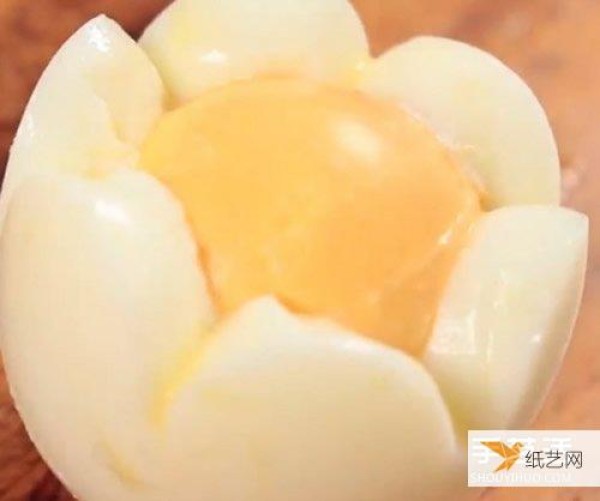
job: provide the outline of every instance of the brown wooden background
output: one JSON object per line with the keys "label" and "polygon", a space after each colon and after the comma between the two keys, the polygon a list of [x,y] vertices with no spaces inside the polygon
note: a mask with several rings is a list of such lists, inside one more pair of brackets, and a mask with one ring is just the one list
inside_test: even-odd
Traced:
{"label": "brown wooden background", "polygon": [[[583,310],[567,360],[536,426],[543,428],[600,428],[600,227],[600,55],[600,0],[354,0],[370,31],[374,48],[377,52],[414,34],[442,34],[474,43],[498,55],[528,80],[548,110],[560,146],[564,173],[565,203],[590,215],[592,232],[588,278]],[[0,0],[0,166],[4,165],[15,127],[31,89],[53,52],[82,22],[101,12],[110,14],[135,36],[168,0]],[[66,501],[71,499],[45,467],[28,441],[11,403],[0,367],[0,501]],[[487,491],[485,501],[531,500],[564,501],[600,501],[600,489],[507,489]]]}

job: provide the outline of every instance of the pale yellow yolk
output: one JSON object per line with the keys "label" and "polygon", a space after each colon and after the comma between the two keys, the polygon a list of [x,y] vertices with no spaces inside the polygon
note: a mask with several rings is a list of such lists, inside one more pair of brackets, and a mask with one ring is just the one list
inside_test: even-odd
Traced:
{"label": "pale yellow yolk", "polygon": [[196,237],[217,305],[226,314],[259,295],[273,294],[294,311],[328,317],[353,330],[417,354],[427,340],[441,293],[456,257],[479,210],[479,194],[432,132],[399,108],[350,90],[336,89],[301,80],[266,78],[228,85],[208,93],[163,117],[149,137],[142,151],[142,166],[166,184],[183,204]]}

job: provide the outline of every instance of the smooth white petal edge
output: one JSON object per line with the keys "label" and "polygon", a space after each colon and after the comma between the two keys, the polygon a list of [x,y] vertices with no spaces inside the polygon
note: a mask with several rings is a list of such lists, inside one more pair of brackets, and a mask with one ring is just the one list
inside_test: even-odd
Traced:
{"label": "smooth white petal edge", "polygon": [[196,369],[182,387],[169,412],[167,464],[178,464],[177,469],[163,473],[161,489],[172,499],[195,501],[198,496],[223,501],[242,499],[261,501],[303,501],[307,499],[335,501],[447,500],[464,481],[464,468],[449,414],[435,383],[420,363],[406,355],[352,334],[329,322],[308,319],[291,314],[272,298],[263,298],[245,305],[219,328],[210,343],[202,348]]}
{"label": "smooth white petal edge", "polygon": [[163,113],[164,90],[158,73],[144,52],[117,24],[102,15],[87,23],[68,39],[52,60],[40,79],[26,109],[11,150],[0,202],[0,228],[12,193],[21,181],[31,174],[51,169],[72,172],[102,172],[112,168],[133,165],[138,157],[137,148],[155,121]]}
{"label": "smooth white petal edge", "polygon": [[134,484],[147,464],[157,460],[157,444],[148,419],[151,389],[182,346],[201,335],[213,319],[212,305],[197,260],[197,250],[179,206],[154,179],[142,173],[125,169],[98,181],[83,180],[76,175],[60,173],[41,174],[24,181],[14,194],[1,240],[0,255],[0,328],[4,361],[14,399],[29,432],[43,456],[73,492],[86,501],[130,498],[122,496],[125,484]]}
{"label": "smooth white petal edge", "polygon": [[524,428],[536,414],[559,367],[569,340],[580,302],[586,265],[588,224],[586,216],[567,209],[544,206],[525,206],[499,209],[484,216],[475,228],[472,241],[459,260],[443,297],[432,337],[424,358],[426,364],[438,382],[456,420],[467,429]]}
{"label": "smooth white petal edge", "polygon": [[493,56],[481,50],[457,41],[434,37],[419,37],[393,48],[366,68],[361,89],[371,94],[395,100],[426,122],[455,150],[458,157],[481,185],[486,195],[486,205],[491,208],[523,204],[558,204],[560,196],[560,168],[557,147],[544,110],[528,86],[511,70]]}
{"label": "smooth white petal edge", "polygon": [[288,73],[330,81],[346,81],[354,77],[358,66],[369,56],[368,43],[360,20],[348,0],[262,0],[250,2],[243,0],[175,0],[148,28],[139,42],[160,70],[169,90],[182,102],[194,98],[204,90],[236,80],[266,73]]}

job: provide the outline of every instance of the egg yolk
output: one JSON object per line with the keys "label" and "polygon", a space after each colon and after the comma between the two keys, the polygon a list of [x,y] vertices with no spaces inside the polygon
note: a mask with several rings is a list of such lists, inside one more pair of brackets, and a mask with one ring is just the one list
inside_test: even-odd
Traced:
{"label": "egg yolk", "polygon": [[329,318],[352,330],[416,354],[422,350],[428,338],[441,293],[471,225],[480,210],[479,195],[467,177],[431,131],[400,108],[350,89],[339,89],[300,79],[264,78],[231,84],[208,92],[192,102],[164,115],[151,133],[142,149],[141,166],[162,181],[182,203],[195,235],[217,307],[224,314],[261,295],[272,294],[294,311]]}

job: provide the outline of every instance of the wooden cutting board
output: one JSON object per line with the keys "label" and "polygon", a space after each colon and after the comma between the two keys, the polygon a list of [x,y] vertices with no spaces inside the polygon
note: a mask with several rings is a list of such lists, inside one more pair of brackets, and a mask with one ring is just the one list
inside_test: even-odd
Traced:
{"label": "wooden cutting board", "polygon": [[[564,173],[564,203],[587,213],[591,219],[591,242],[588,278],[583,308],[570,351],[550,397],[536,424],[539,428],[600,428],[600,227],[600,45],[600,2],[595,0],[355,0],[368,28],[376,52],[415,34],[441,34],[474,43],[496,54],[521,74],[533,87],[548,111],[559,142]],[[5,164],[7,150],[24,105],[32,87],[55,50],[82,22],[101,12],[110,14],[135,36],[168,1],[148,0],[132,2],[128,0],[0,0],[0,166]],[[11,402],[3,376],[0,369],[0,501],[66,501],[72,499],[48,471],[29,442]],[[600,489],[498,489],[487,491],[485,501],[531,500],[564,501],[600,501]]]}

